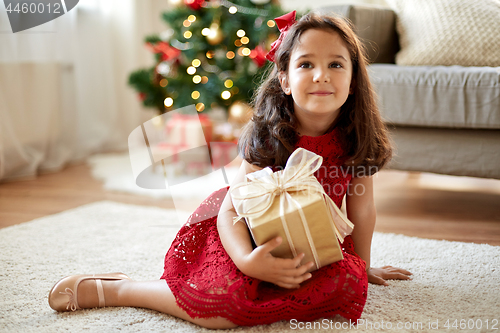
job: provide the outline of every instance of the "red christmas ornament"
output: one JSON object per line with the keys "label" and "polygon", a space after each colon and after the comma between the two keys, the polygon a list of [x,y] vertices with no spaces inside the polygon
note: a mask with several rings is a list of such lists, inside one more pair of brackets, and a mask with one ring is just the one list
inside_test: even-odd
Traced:
{"label": "red christmas ornament", "polygon": [[184,0],[184,3],[192,9],[195,10],[199,10],[203,5],[205,1],[206,0]]}
{"label": "red christmas ornament", "polygon": [[165,61],[171,60],[177,58],[181,53],[181,51],[176,48],[172,47],[169,43],[165,42],[162,41],[155,44],[147,43],[148,48],[153,52],[157,54],[161,52],[162,58],[162,60]]}
{"label": "red christmas ornament", "polygon": [[262,46],[258,45],[255,49],[252,50],[249,56],[258,66],[259,67],[261,67],[265,65],[267,60],[266,56],[267,52]]}
{"label": "red christmas ornament", "polygon": [[141,92],[140,94],[139,92],[139,98],[142,102],[143,101],[146,99],[147,95],[145,93]]}

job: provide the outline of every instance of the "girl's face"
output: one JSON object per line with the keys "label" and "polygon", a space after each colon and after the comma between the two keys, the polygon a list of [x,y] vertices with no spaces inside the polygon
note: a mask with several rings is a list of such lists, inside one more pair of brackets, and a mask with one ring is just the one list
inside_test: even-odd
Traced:
{"label": "girl's face", "polygon": [[344,42],[336,32],[326,30],[310,29],[302,33],[298,43],[291,52],[288,73],[280,73],[280,80],[283,91],[293,97],[295,114],[299,120],[307,118],[314,118],[332,123],[338,115],[340,108],[345,102],[351,92],[352,70],[352,64],[349,52]]}

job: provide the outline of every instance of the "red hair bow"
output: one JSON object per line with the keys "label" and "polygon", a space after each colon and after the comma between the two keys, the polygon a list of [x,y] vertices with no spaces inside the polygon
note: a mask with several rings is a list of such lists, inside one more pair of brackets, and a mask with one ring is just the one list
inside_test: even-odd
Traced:
{"label": "red hair bow", "polygon": [[296,22],[295,17],[296,19],[296,10],[291,12],[284,15],[274,19],[277,25],[280,32],[279,38],[271,44],[271,50],[267,53],[266,58],[271,61],[275,63],[275,53],[281,44],[287,33],[290,27]]}

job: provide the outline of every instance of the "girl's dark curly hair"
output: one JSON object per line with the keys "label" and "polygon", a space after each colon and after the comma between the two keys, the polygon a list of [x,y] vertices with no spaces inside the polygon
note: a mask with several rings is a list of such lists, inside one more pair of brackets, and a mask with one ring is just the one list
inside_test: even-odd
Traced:
{"label": "girl's dark curly hair", "polygon": [[288,158],[293,151],[298,140],[296,129],[299,122],[294,114],[294,103],[292,97],[284,93],[280,84],[279,73],[283,71],[287,76],[291,53],[304,32],[310,29],[319,29],[338,33],[344,42],[350,54],[352,65],[353,94],[350,95],[342,107],[338,116],[327,132],[338,127],[345,144],[345,148],[348,158],[344,166],[350,168],[355,175],[374,173],[388,163],[392,155],[392,149],[386,126],[381,118],[367,71],[367,62],[364,49],[360,41],[354,32],[351,24],[344,19],[336,16],[313,13],[305,15],[291,27],[275,55],[275,63],[272,68],[268,69],[269,74],[258,90],[253,101],[254,112],[251,120],[244,128],[238,144],[240,153],[247,162],[262,167],[269,166],[284,167]]}

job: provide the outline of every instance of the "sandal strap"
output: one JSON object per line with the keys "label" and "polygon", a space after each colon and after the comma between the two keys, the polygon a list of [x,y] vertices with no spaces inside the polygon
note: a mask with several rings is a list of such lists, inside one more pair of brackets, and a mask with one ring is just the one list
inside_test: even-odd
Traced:
{"label": "sandal strap", "polygon": [[95,279],[95,280],[97,288],[97,291],[99,303],[99,307],[105,307],[105,303],[104,292],[102,282],[102,280],[98,278]]}

